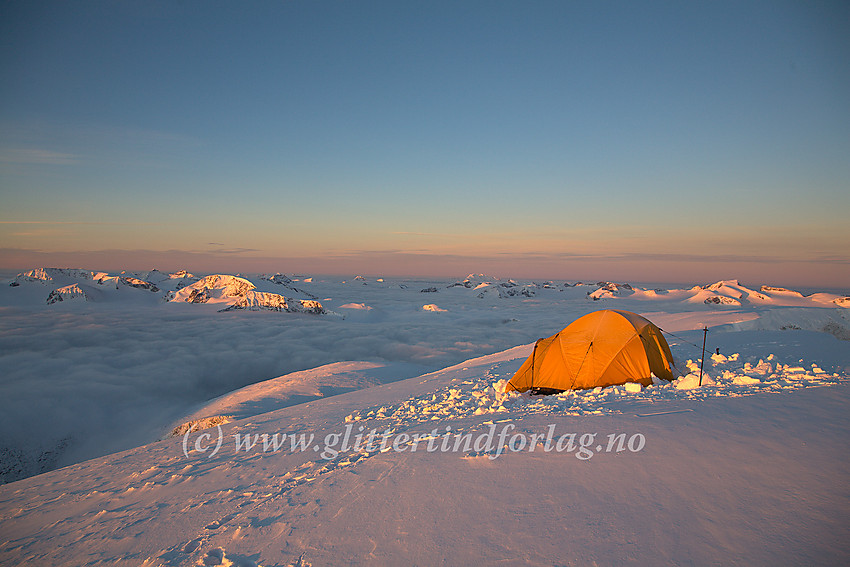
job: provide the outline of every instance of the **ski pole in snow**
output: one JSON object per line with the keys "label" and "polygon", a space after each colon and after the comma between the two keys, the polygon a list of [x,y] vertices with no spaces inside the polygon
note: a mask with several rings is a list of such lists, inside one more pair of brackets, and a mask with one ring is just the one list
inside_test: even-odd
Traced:
{"label": "ski pole in snow", "polygon": [[703,373],[703,369],[705,354],[705,349],[707,333],[707,326],[704,326],[704,337],[702,351],[702,356],[700,365],[699,386],[701,387]]}

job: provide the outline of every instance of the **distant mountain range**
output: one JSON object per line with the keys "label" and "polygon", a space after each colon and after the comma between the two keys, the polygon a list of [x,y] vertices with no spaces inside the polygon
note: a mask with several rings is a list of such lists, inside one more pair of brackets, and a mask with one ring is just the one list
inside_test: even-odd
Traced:
{"label": "distant mountain range", "polygon": [[[239,276],[217,274],[199,277],[182,270],[174,273],[164,273],[157,270],[132,274],[124,272],[118,275],[80,269],[58,268],[37,268],[19,274],[8,284],[13,287],[43,286],[51,289],[45,300],[47,305],[68,301],[109,301],[120,297],[114,293],[124,288],[149,292],[160,295],[164,301],[216,305],[223,311],[243,309],[250,310],[265,310],[322,314],[326,313],[320,302],[313,297],[306,299],[293,298],[274,293],[257,291],[255,285],[250,281]],[[306,295],[287,284],[292,281],[279,274],[271,278],[261,277],[295,292]],[[134,299],[121,294],[120,298],[126,302]]]}
{"label": "distant mountain range", "polygon": [[[294,286],[295,280],[280,273],[254,276],[255,281],[285,291],[287,295],[258,289],[254,282],[240,275],[214,274],[200,277],[183,270],[171,274],[159,271],[108,273],[75,268],[37,268],[19,274],[8,282],[13,287],[48,289],[42,300],[48,305],[70,301],[90,301],[97,302],[114,300],[131,301],[140,297],[129,292],[155,294],[164,301],[216,305],[220,311],[245,310],[266,310],[318,314],[329,313],[313,292]],[[477,299],[530,299],[541,293],[568,293],[594,301],[622,298],[700,303],[719,308],[750,306],[850,307],[850,298],[830,293],[816,293],[808,295],[781,287],[763,286],[757,291],[744,286],[737,280],[724,280],[687,289],[647,289],[628,284],[600,281],[595,283],[546,281],[518,282],[511,279],[504,280],[479,274],[471,274],[464,279],[441,286],[432,286],[419,289],[420,293],[468,293]],[[373,282],[362,276],[352,279],[365,287],[371,284],[388,285],[382,278]],[[309,287],[313,278],[302,279]],[[407,284],[398,284],[399,289],[407,289]]]}

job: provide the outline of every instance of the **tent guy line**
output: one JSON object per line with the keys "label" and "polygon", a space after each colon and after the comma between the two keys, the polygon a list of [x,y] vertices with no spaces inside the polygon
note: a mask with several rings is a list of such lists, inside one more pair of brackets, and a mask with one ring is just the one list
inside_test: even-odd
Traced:
{"label": "tent guy line", "polygon": [[636,417],[647,417],[670,414],[688,412],[693,412],[693,409],[681,409],[677,410],[672,410],[668,411],[651,413],[643,414],[635,414]]}

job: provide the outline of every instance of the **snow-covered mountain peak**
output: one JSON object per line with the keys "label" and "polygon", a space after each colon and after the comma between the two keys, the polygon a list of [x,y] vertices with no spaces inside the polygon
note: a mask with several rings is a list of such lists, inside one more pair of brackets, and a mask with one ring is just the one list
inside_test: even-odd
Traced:
{"label": "snow-covered mountain peak", "polygon": [[588,298],[593,300],[610,299],[616,297],[628,296],[634,294],[634,289],[629,283],[621,283],[621,284],[610,282],[602,281],[595,284],[599,287],[595,291],[586,293]]}
{"label": "snow-covered mountain peak", "polygon": [[24,279],[30,281],[40,281],[45,282],[54,280],[51,274],[47,270],[53,271],[53,269],[37,268],[22,273],[17,275],[16,281],[19,279]]}
{"label": "snow-covered mountain peak", "polygon": [[139,289],[144,289],[156,293],[160,291],[158,287],[149,281],[147,281],[131,276],[106,276],[97,278],[96,283],[100,285],[114,285],[116,289],[118,289],[123,286],[131,287]]}
{"label": "snow-covered mountain peak", "polygon": [[88,297],[84,290],[77,284],[72,284],[54,290],[50,293],[46,301],[47,305],[68,300],[80,300],[87,301]]}
{"label": "snow-covered mountain peak", "polygon": [[[520,284],[511,279],[502,282],[499,278],[488,277],[481,274],[476,275],[472,274],[464,280],[457,281],[446,286],[446,289],[461,288],[470,290],[476,293],[476,297],[480,299],[492,297],[502,299],[512,297],[524,297],[529,298],[535,296],[535,290],[541,287],[537,284],[533,283]],[[437,291],[437,288],[429,288],[429,291]]]}
{"label": "snow-covered mountain peak", "polygon": [[731,279],[729,280],[722,280],[708,285],[702,286],[702,290],[703,289],[710,291],[716,291],[720,290],[725,287],[743,287],[737,279]]}
{"label": "snow-covered mountain peak", "polygon": [[765,293],[778,294],[785,295],[795,297],[804,297],[800,292],[781,287],[770,286],[766,285],[762,285],[759,291]]}
{"label": "snow-covered mountain peak", "polygon": [[212,300],[222,300],[234,297],[244,297],[247,292],[255,289],[255,285],[246,279],[232,275],[214,274],[205,277],[192,284],[186,286],[176,292],[171,300],[193,303],[206,303]]}
{"label": "snow-covered mountain peak", "polygon": [[757,303],[771,302],[770,298],[762,293],[748,288],[736,280],[723,280],[707,285],[694,287],[689,290],[693,294],[689,301],[693,303],[700,302],[707,304],[741,306],[742,302]]}
{"label": "snow-covered mountain peak", "polygon": [[162,281],[170,278],[169,274],[162,272],[157,269],[153,269],[149,271],[137,272],[133,273],[133,276],[139,279],[150,282],[162,282]]}
{"label": "snow-covered mountain peak", "polygon": [[285,275],[278,272],[272,275],[265,275],[267,274],[260,275],[260,279],[268,281],[275,284],[282,285],[287,285],[291,284],[293,280]]}
{"label": "snow-covered mountain peak", "polygon": [[180,270],[169,275],[170,279],[182,279],[186,278],[191,279],[197,279],[197,276],[190,273],[185,270]]}
{"label": "snow-covered mountain peak", "polygon": [[243,309],[255,311],[258,310],[265,310],[308,313],[317,314],[325,314],[326,312],[321,303],[315,300],[305,300],[291,299],[281,295],[272,293],[252,291],[248,291],[242,296],[237,297],[230,305],[221,311],[239,310]]}
{"label": "snow-covered mountain peak", "polygon": [[321,303],[315,300],[291,299],[279,294],[256,291],[256,286],[248,280],[242,277],[218,274],[205,277],[175,292],[170,292],[167,296],[167,300],[176,302],[221,304],[221,311],[227,311],[244,309],[249,310],[266,310],[322,314],[326,313]]}
{"label": "snow-covered mountain peak", "polygon": [[108,275],[104,273],[94,272],[77,268],[37,268],[20,273],[16,276],[10,285],[14,286],[29,282],[40,282],[46,285],[50,282],[58,281],[68,283],[72,280],[91,280]]}

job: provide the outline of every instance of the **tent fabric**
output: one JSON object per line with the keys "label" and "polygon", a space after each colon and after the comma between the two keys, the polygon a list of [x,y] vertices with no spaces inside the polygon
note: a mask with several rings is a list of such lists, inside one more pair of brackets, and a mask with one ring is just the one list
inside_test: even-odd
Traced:
{"label": "tent fabric", "polygon": [[615,310],[601,310],[581,317],[553,336],[538,340],[532,353],[507,384],[506,391],[557,390],[584,389],[635,382],[647,386],[652,383],[652,375],[672,382],[673,357],[660,329],[644,317],[627,311]]}

